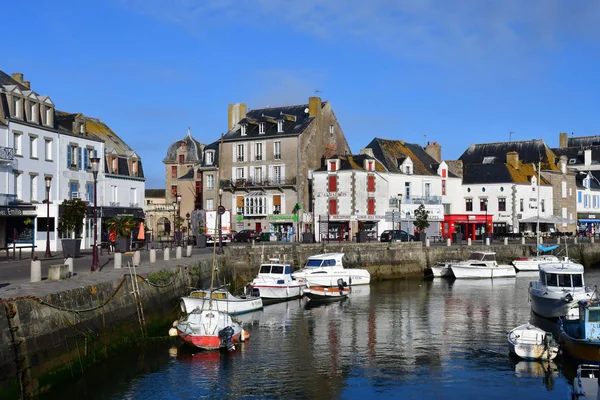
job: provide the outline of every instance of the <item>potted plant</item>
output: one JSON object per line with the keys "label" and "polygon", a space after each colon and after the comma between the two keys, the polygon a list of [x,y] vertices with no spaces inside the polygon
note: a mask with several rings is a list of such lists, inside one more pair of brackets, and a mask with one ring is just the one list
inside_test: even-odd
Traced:
{"label": "potted plant", "polygon": [[107,225],[107,229],[110,233],[112,231],[116,232],[116,241],[117,251],[122,252],[126,252],[130,250],[131,239],[131,235],[135,226],[135,220],[132,216],[120,215],[109,219],[106,223]]}
{"label": "potted plant", "polygon": [[78,198],[68,200],[64,200],[62,204],[62,210],[57,228],[58,231],[62,238],[61,242],[64,256],[78,257],[80,255],[81,237],[81,232],[83,228],[84,222],[87,212],[87,204]]}
{"label": "potted plant", "polygon": [[414,240],[425,242],[426,236],[425,229],[430,226],[428,219],[428,212],[423,204],[422,204],[415,210],[414,215],[415,219],[413,223],[417,230],[417,234]]}

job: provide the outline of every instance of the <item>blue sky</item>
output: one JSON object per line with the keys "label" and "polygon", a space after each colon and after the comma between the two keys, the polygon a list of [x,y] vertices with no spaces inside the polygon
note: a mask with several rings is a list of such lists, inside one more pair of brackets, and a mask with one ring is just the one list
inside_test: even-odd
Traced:
{"label": "blue sky", "polygon": [[457,159],[470,144],[510,140],[523,140],[543,138],[552,148],[557,146],[560,131],[582,136],[598,134],[600,79],[600,2],[593,0],[564,1],[402,0],[340,0],[291,2],[271,0],[179,0],[33,1],[25,5],[13,0],[3,5],[5,48],[0,67],[5,73],[22,72],[37,93],[51,96],[59,110],[83,113],[103,120],[142,156],[148,188],[164,188],[164,158],[168,145],[185,136],[189,125],[195,138],[206,144],[216,140],[227,130],[227,104],[244,101],[249,108],[304,103],[316,93],[331,103],[353,152],[357,152],[375,137],[404,140],[424,145],[428,140],[441,143],[443,159]]}

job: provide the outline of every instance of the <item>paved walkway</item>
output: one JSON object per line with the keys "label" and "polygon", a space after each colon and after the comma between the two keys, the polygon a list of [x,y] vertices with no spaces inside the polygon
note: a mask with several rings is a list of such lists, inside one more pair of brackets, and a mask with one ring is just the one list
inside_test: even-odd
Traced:
{"label": "paved walkway", "polygon": [[[122,258],[123,269],[114,269],[114,253],[99,255],[100,270],[91,273],[92,254],[89,249],[73,260],[74,276],[68,279],[57,281],[51,281],[47,280],[49,266],[64,263],[63,253],[54,254],[49,258],[44,258],[44,252],[36,252],[35,256],[41,261],[42,271],[42,282],[30,283],[31,265],[30,252],[26,259],[20,260],[0,260],[0,298],[11,298],[23,296],[42,296],[62,291],[120,279],[124,274],[129,273],[126,263],[132,261],[133,254],[125,253]],[[158,271],[165,266],[174,267],[178,265],[191,265],[202,259],[210,259],[212,255],[212,248],[194,248],[191,258],[184,257],[180,259],[175,259],[175,250],[171,249],[170,254],[171,260],[163,261],[163,250],[157,249],[156,264],[149,264],[149,251],[140,250],[141,261],[137,271],[144,274]],[[185,247],[182,252],[185,256]]]}

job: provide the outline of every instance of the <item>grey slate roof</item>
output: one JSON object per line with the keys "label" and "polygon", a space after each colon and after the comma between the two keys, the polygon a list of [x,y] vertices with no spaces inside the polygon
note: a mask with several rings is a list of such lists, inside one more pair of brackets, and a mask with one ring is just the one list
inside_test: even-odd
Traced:
{"label": "grey slate roof", "polygon": [[465,166],[463,172],[463,184],[482,184],[505,183],[512,183],[513,180],[509,171],[505,164],[470,164]]}
{"label": "grey slate roof", "polygon": [[547,146],[543,139],[535,140],[489,143],[479,144],[472,144],[459,158],[465,166],[469,164],[479,164],[484,163],[503,164],[507,162],[506,154],[509,152],[517,152],[519,156],[519,160],[524,163],[536,163],[541,160],[542,165],[542,169],[548,169],[555,170],[559,169],[556,164],[558,158],[554,152]]}
{"label": "grey slate roof", "polygon": [[177,178],[177,180],[189,180],[194,178],[195,173],[194,168],[189,168],[187,172],[183,175]]}
{"label": "grey slate roof", "polygon": [[[294,136],[301,135],[314,119],[314,117],[309,116],[308,110],[309,104],[302,104],[300,105],[286,106],[251,110],[247,112],[246,116],[224,136],[224,141],[254,139],[258,137],[267,137],[271,138],[275,137]],[[265,134],[259,134],[259,123],[265,122]],[[283,132],[278,132],[277,121],[283,119]],[[246,136],[241,136],[241,127],[244,123],[246,126]],[[295,121],[289,120],[285,118],[286,115],[295,117]],[[321,102],[322,109],[328,102]]]}
{"label": "grey slate roof", "polygon": [[31,90],[24,85],[19,82],[15,80],[9,75],[0,70],[0,85],[14,85],[18,86],[20,90]]}
{"label": "grey slate roof", "polygon": [[[590,171],[592,175],[592,177],[590,180],[590,189],[595,190],[600,190],[600,171]],[[587,177],[588,172],[586,170],[585,172],[581,171],[576,174],[576,185],[578,189],[585,189],[584,185],[583,184],[584,179]]]}
{"label": "grey slate roof", "polygon": [[[329,158],[330,159],[340,159],[340,165],[339,170],[364,170],[364,161],[368,159],[369,160],[375,160],[375,170],[378,172],[384,172],[385,170],[384,166],[375,158],[365,154],[361,154],[357,155],[336,155]],[[327,166],[326,164],[315,171],[327,171]]]}
{"label": "grey slate roof", "polygon": [[170,163],[177,163],[177,149],[183,146],[187,149],[187,156],[185,162],[195,164],[201,162],[202,158],[202,152],[205,146],[204,144],[198,141],[192,137],[190,129],[188,127],[188,133],[183,139],[176,141],[169,146],[166,157],[163,159],[163,163],[167,164]]}
{"label": "grey slate roof", "polygon": [[202,161],[198,167],[198,168],[203,169],[213,169],[218,168],[219,164],[219,153],[220,140],[219,140],[205,146],[204,149],[204,153],[209,150],[213,150],[214,152],[214,161],[212,164],[208,165],[206,162],[206,157],[202,157]]}
{"label": "grey slate roof", "polygon": [[568,164],[574,164],[579,165],[584,164],[584,149],[591,149],[591,161],[595,164],[600,163],[600,145],[591,145],[593,146],[577,147],[557,148],[553,148],[552,151],[559,157],[563,155],[567,157],[568,161]]}
{"label": "grey slate roof", "polygon": [[567,139],[567,147],[583,147],[596,146],[600,146],[600,135],[593,135],[595,136],[572,137]]}

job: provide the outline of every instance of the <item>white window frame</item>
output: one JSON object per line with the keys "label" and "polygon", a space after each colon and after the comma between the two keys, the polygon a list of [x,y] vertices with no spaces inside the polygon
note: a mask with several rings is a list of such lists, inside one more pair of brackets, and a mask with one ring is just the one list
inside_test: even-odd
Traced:
{"label": "white window frame", "polygon": [[22,172],[18,171],[14,171],[15,177],[15,194],[17,199],[19,200],[23,200],[23,188],[22,184],[23,176]]}
{"label": "white window frame", "polygon": [[236,181],[243,180],[245,179],[245,168],[243,167],[238,167],[234,170],[236,170],[236,175],[235,173],[236,179]]}
{"label": "white window frame", "polygon": [[45,144],[44,142],[45,160],[48,161],[52,161],[53,159],[53,139],[51,138],[46,138],[48,137],[44,138]]}
{"label": "white window frame", "polygon": [[561,183],[562,198],[566,198],[567,196],[567,182],[563,180]]}
{"label": "white window frame", "polygon": [[212,150],[206,152],[206,165],[213,165],[215,157],[215,152]]}
{"label": "white window frame", "polygon": [[274,147],[273,146],[274,154],[274,160],[281,160],[281,141],[276,141],[273,143]]}
{"label": "white window frame", "polygon": [[256,161],[263,161],[264,159],[264,143],[262,142],[256,142],[254,145],[254,157]]}
{"label": "white window frame", "polygon": [[264,181],[264,176],[263,167],[254,167],[253,174],[253,181],[258,184],[262,184]]}
{"label": "white window frame", "polygon": [[22,139],[23,133],[21,132],[17,132],[13,131],[13,135],[14,147],[13,145],[15,155],[20,156],[24,155],[23,154],[22,150]]}
{"label": "white window frame", "polygon": [[18,118],[21,119],[22,117],[21,113],[22,111],[22,106],[21,106],[23,99],[13,94],[12,96],[13,102],[12,101],[13,109],[13,114],[14,118]]}
{"label": "white window frame", "polygon": [[272,183],[276,184],[280,184],[282,182],[283,176],[282,178],[282,173],[283,169],[281,165],[277,165],[272,167],[272,171],[273,175],[270,179]]}
{"label": "white window frame", "polygon": [[37,159],[38,157],[38,137],[39,136],[30,134],[29,137],[30,147],[29,152],[30,150],[30,158],[33,159]]}
{"label": "white window frame", "polygon": [[215,176],[211,174],[210,174],[206,176],[206,180],[207,190],[214,190],[215,186]]}
{"label": "white window frame", "polygon": [[241,126],[240,133],[241,131],[241,136],[246,136],[247,134],[247,126],[246,124],[242,124]]}
{"label": "white window frame", "polygon": [[259,125],[259,134],[265,134],[266,130],[266,123],[264,122],[260,122]]}
{"label": "white window frame", "polygon": [[254,195],[250,196],[244,196],[244,216],[266,216],[268,209],[267,196],[263,195],[259,196]]}
{"label": "white window frame", "polygon": [[236,145],[235,160],[238,162],[244,162],[246,161],[245,152],[245,144],[238,144]]}
{"label": "white window frame", "polygon": [[283,120],[277,120],[277,129],[278,133],[282,133],[283,132],[283,128],[284,122]]}
{"label": "white window frame", "polygon": [[30,192],[30,201],[35,202],[39,201],[38,200],[38,174],[35,174],[31,173],[30,176],[30,188],[29,186]]}
{"label": "white window frame", "polygon": [[215,210],[215,204],[214,199],[207,199],[206,202],[206,210],[213,211],[211,210]]}

